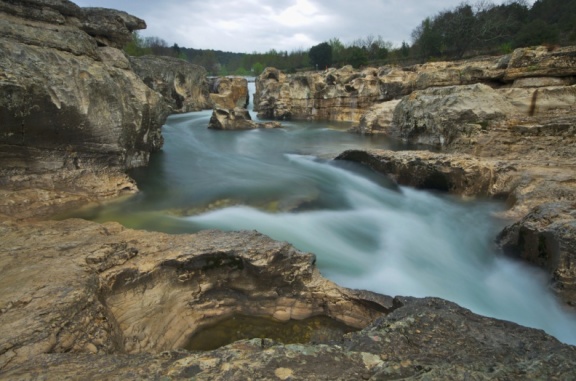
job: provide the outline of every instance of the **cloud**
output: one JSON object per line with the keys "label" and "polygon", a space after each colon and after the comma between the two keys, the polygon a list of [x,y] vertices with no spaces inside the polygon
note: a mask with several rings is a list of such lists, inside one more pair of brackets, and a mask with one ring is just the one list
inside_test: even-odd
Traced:
{"label": "cloud", "polygon": [[[149,28],[142,32],[142,36],[157,36],[167,41],[170,45],[174,43],[184,47],[240,52],[264,52],[274,49],[279,51],[308,50],[311,46],[337,37],[344,43],[350,43],[356,39],[371,35],[378,36],[398,46],[404,41],[411,42],[411,33],[425,18],[455,7],[463,0],[273,0],[220,0],[216,1],[196,0],[167,0],[162,2],[149,0],[76,0],[77,5],[103,7],[123,10],[145,20]],[[500,4],[505,0],[493,1]]]}

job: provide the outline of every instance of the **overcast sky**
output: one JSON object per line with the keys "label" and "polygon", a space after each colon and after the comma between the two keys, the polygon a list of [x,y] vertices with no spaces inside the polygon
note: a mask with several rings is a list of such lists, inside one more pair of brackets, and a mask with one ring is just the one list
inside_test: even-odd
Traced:
{"label": "overcast sky", "polygon": [[[398,46],[404,41],[411,43],[411,32],[424,19],[446,9],[452,9],[463,1],[461,0],[236,0],[71,0],[80,6],[104,7],[122,10],[145,20],[148,28],[140,33],[144,36],[156,36],[166,40],[171,45],[175,43],[182,47],[250,53],[255,52],[264,52],[274,49],[278,51],[308,50],[312,46],[336,37],[346,44],[369,35],[380,36]],[[497,5],[507,0],[492,0]],[[473,5],[477,0],[470,1]],[[529,0],[530,5],[535,1]]]}

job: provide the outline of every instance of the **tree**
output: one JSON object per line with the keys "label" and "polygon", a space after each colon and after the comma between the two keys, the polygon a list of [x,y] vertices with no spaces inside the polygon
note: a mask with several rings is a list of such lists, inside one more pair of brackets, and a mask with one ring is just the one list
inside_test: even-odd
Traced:
{"label": "tree", "polygon": [[440,57],[442,50],[442,36],[436,28],[433,22],[430,18],[426,18],[412,33],[413,43],[417,52],[422,58],[427,59],[434,57]]}
{"label": "tree", "polygon": [[252,67],[252,72],[254,76],[258,76],[259,75],[263,72],[265,67],[264,66],[262,63],[258,62],[256,62]]}
{"label": "tree", "polygon": [[318,69],[323,69],[329,67],[332,63],[332,48],[327,41],[319,44],[312,47],[309,52],[309,56],[311,64],[315,66]]}
{"label": "tree", "polygon": [[138,32],[134,31],[132,34],[132,40],[124,47],[124,51],[131,56],[140,56],[148,54],[152,54],[151,49],[146,47],[142,38]]}
{"label": "tree", "polygon": [[351,65],[355,68],[359,68],[368,64],[368,56],[366,50],[356,46],[352,46],[346,49],[345,58],[345,62]]}
{"label": "tree", "polygon": [[333,63],[342,63],[344,56],[345,47],[342,43],[338,38],[333,38],[328,41],[328,43],[332,49],[332,59]]}

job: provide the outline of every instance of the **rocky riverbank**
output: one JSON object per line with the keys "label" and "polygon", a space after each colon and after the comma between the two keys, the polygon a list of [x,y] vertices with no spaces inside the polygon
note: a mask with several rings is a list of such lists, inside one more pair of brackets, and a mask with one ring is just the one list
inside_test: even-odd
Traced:
{"label": "rocky riverbank", "polygon": [[[120,49],[129,40],[131,31],[145,27],[144,21],[119,11],[96,8],[80,8],[66,0],[0,1],[0,79],[0,270],[0,379],[14,380],[49,379],[278,379],[282,380],[335,379],[570,379],[576,364],[576,347],[566,345],[540,331],[480,316],[442,299],[391,297],[339,287],[318,274],[314,256],[253,232],[226,233],[211,231],[187,235],[171,235],[126,229],[115,223],[99,224],[82,220],[32,221],[57,211],[138,191],[124,170],[146,164],[150,153],[161,148],[160,128],[168,112],[192,110],[209,105],[202,70],[169,59],[159,66],[172,68],[169,73],[157,73],[155,63],[128,59]],[[500,241],[506,250],[548,267],[560,286],[568,291],[572,278],[572,159],[573,119],[568,97],[566,107],[542,114],[531,112],[528,119],[478,113],[449,125],[450,119],[434,119],[434,129],[413,125],[425,117],[410,111],[453,94],[454,103],[475,97],[460,95],[479,89],[489,94],[492,87],[473,84],[495,82],[490,70],[457,69],[457,64],[436,63],[437,71],[423,73],[419,68],[382,68],[356,72],[348,68],[297,77],[298,91],[316,91],[321,95],[293,100],[269,95],[282,90],[284,74],[268,68],[259,81],[258,106],[262,115],[281,119],[298,116],[357,121],[362,132],[379,131],[417,142],[439,144],[445,152],[346,152],[339,158],[363,162],[392,176],[399,183],[461,194],[508,198],[510,215],[518,221],[501,234]],[[199,330],[239,317],[281,321],[300,321],[294,330],[268,339],[245,339],[211,351],[188,351]],[[527,72],[549,76],[552,65],[562,75],[540,82],[569,89],[573,84],[569,52],[509,60],[499,82],[521,80]],[[233,110],[246,101],[242,92],[235,90],[235,80],[221,80],[209,101]],[[413,92],[433,85],[467,85],[463,92],[443,89],[436,94]],[[370,128],[366,111],[386,110],[376,115]],[[279,338],[297,336],[289,345]],[[454,73],[460,71],[460,82],[453,83]],[[337,101],[339,90],[350,95]],[[416,75],[413,86],[403,81]],[[512,107],[527,103],[523,100],[512,102]],[[533,99],[534,91],[520,88]]]}
{"label": "rocky riverbank", "polygon": [[257,80],[258,95],[254,106],[261,116],[274,119],[329,119],[355,122],[354,131],[365,134],[383,134],[421,148],[420,151],[396,152],[345,152],[336,159],[358,161],[389,175],[400,184],[449,192],[470,197],[486,197],[504,199],[509,209],[501,216],[514,222],[496,238],[506,253],[543,267],[550,273],[551,285],[564,301],[576,306],[576,284],[573,203],[576,199],[575,175],[576,129],[576,47],[554,48],[536,47],[519,49],[507,56],[481,58],[458,62],[437,62],[400,68],[392,66],[354,70],[350,67],[290,75],[268,68]]}

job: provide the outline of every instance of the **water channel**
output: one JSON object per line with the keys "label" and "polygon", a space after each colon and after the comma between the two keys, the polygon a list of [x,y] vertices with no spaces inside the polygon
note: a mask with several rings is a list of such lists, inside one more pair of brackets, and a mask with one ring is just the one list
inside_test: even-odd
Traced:
{"label": "water channel", "polygon": [[285,122],[282,129],[239,131],[216,131],[207,129],[211,110],[171,116],[163,128],[165,143],[163,151],[153,155],[149,166],[131,172],[142,192],[127,200],[79,212],[79,216],[99,221],[117,221],[129,227],[174,233],[195,232],[204,229],[239,230],[257,230],[275,239],[289,242],[299,249],[315,253],[321,274],[343,286],[365,289],[389,295],[436,296],[453,301],[478,313],[542,329],[567,343],[576,344],[576,319],[562,310],[547,288],[546,277],[541,271],[503,257],[495,249],[493,239],[504,223],[493,216],[503,205],[483,200],[462,200],[455,197],[393,186],[385,177],[350,163],[330,160],[348,148],[374,148],[397,149],[402,147],[382,137],[361,136],[347,132],[349,125],[340,123]]}

